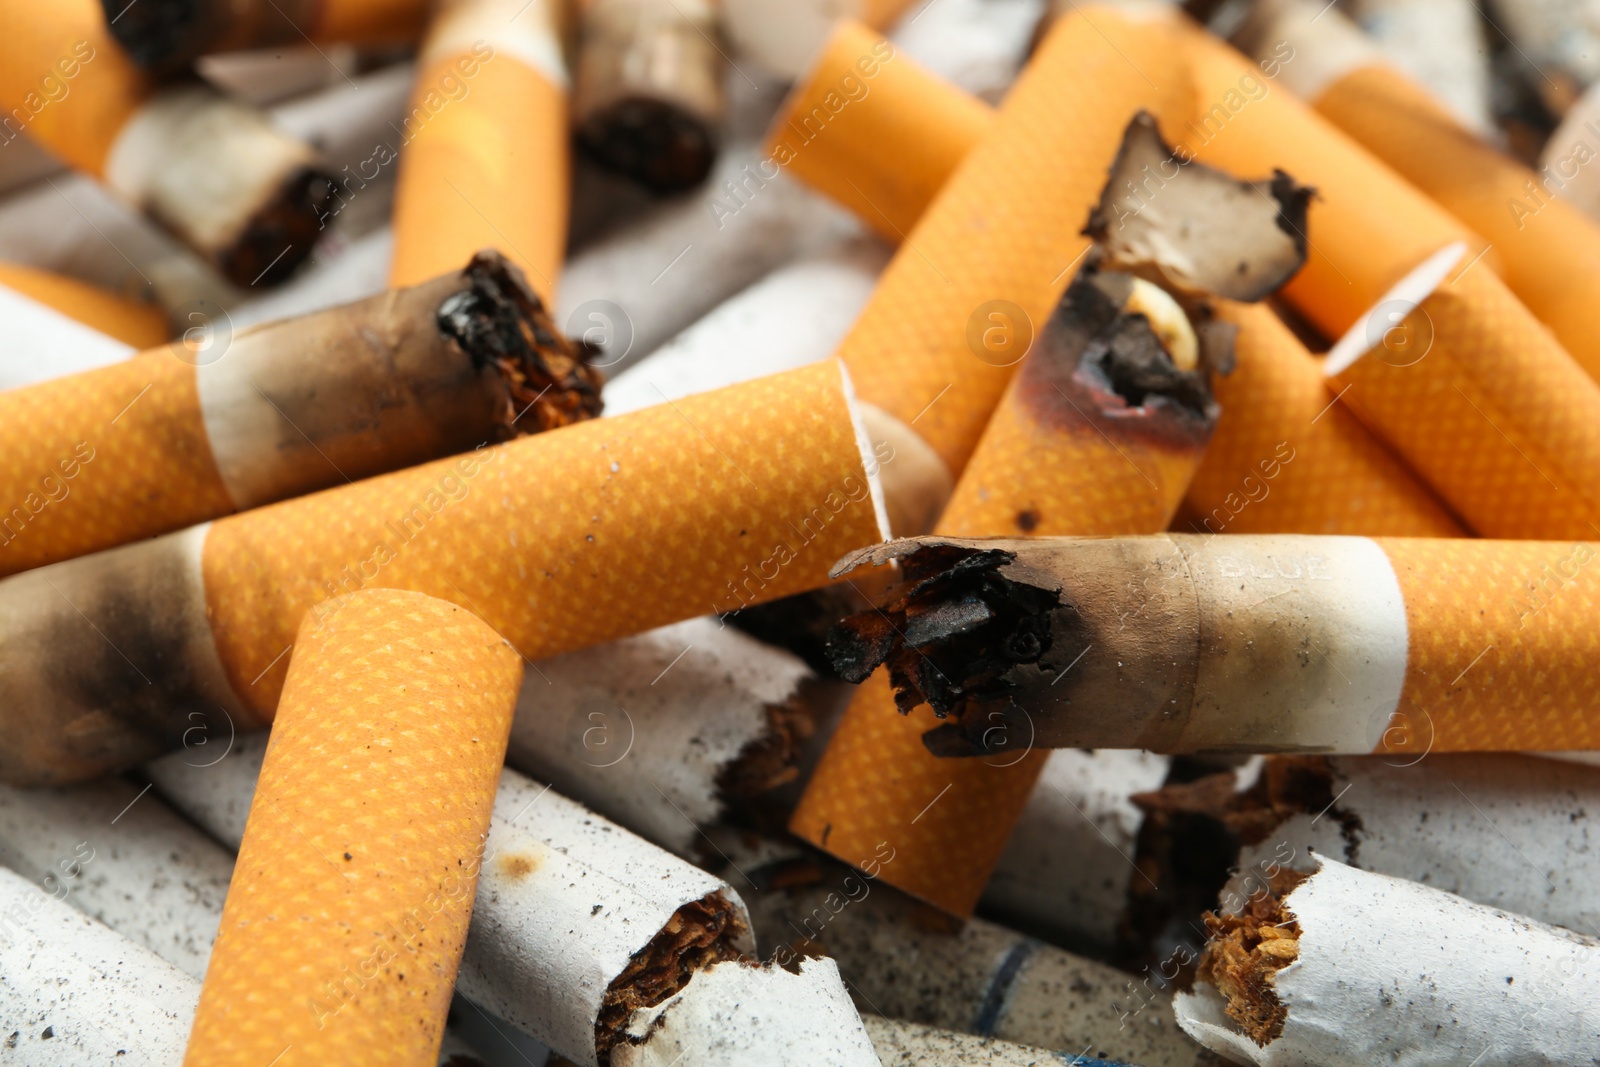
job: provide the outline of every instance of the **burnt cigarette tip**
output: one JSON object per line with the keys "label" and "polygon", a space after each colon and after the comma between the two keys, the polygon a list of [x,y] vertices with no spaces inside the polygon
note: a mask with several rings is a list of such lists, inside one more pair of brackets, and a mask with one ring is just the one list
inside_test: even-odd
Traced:
{"label": "burnt cigarette tip", "polygon": [[218,265],[227,279],[242,287],[275,285],[287,279],[309,256],[320,233],[334,194],[334,176],[318,167],[309,166],[296,169],[279,187],[277,191],[249,220],[238,238],[218,254]]}
{"label": "burnt cigarette tip", "polygon": [[479,369],[493,369],[501,378],[508,392],[499,427],[506,437],[539,432],[595,417],[602,409],[600,390],[604,375],[588,363],[589,348],[573,341],[556,328],[547,308],[528,285],[522,271],[495,250],[477,252],[462,273],[471,284],[442,301],[436,317],[440,331],[455,341]]}
{"label": "burnt cigarette tip", "polygon": [[658,193],[678,192],[700,184],[709,173],[716,154],[715,138],[705,123],[684,109],[662,100],[634,97],[620,100],[591,114],[580,126],[577,137],[582,148],[601,167],[640,182]]}
{"label": "burnt cigarette tip", "polygon": [[182,68],[208,50],[209,39],[206,30],[208,4],[200,0],[140,0],[136,4],[124,0],[100,0],[108,32],[135,64],[146,70],[168,72]]}
{"label": "burnt cigarette tip", "polygon": [[1274,990],[1274,975],[1299,957],[1299,926],[1284,900],[1308,875],[1283,867],[1272,877],[1268,892],[1252,894],[1239,914],[1221,915],[1209,911],[1204,918],[1209,941],[1198,962],[1197,977],[1214,985],[1226,999],[1226,1012],[1256,1044],[1263,1047],[1281,1035],[1289,1012]]}

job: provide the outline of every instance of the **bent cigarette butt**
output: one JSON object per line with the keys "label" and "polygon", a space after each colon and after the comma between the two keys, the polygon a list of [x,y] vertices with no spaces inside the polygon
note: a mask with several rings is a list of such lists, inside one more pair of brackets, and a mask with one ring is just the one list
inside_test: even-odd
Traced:
{"label": "bent cigarette butt", "polygon": [[581,7],[581,41],[573,103],[574,122],[579,143],[604,167],[637,179],[660,193],[678,191],[697,185],[708,174],[716,152],[717,129],[725,108],[722,85],[725,60],[716,45],[716,8],[707,0],[683,4],[659,0],[589,0]]}
{"label": "bent cigarette butt", "polygon": [[861,1007],[910,1022],[1101,1059],[1160,1067],[1196,1067],[1209,1059],[1174,1023],[1168,994],[1140,987],[1134,976],[976,918],[958,925],[879,881],[899,860],[893,844],[883,841],[863,872],[851,872],[789,842],[761,838],[754,846],[719,835],[718,846],[738,869],[729,876],[749,903],[764,954],[781,965],[822,953],[833,959]]}
{"label": "bent cigarette butt", "polygon": [[507,762],[661,846],[688,858],[703,844],[698,828],[759,807],[772,791],[798,777],[798,747],[817,729],[816,712],[801,691],[813,675],[792,655],[712,619],[700,618],[539,662],[520,696]]}
{"label": "bent cigarette butt", "polygon": [[254,798],[185,1059],[193,1064],[260,1063],[293,1049],[286,1062],[370,1059],[380,1050],[385,1063],[434,1064],[464,942],[522,663],[501,637],[464,609],[413,592],[374,590],[352,594],[327,628],[306,620]]}
{"label": "bent cigarette butt", "polygon": [[[125,779],[112,778],[66,789],[24,790],[0,786],[0,862],[82,911],[153,952],[197,980],[205,974],[233,867],[232,857],[164,803]],[[220,754],[228,743],[227,725],[219,714],[212,723],[196,718],[195,744],[180,755],[196,768]]]}
{"label": "bent cigarette butt", "polygon": [[1600,513],[1600,388],[1493,274],[1474,267],[1462,268],[1463,248],[1452,245],[1423,264],[1333,348],[1323,369],[1354,413],[1426,480],[1473,530],[1486,537],[1586,540],[1593,536]]}
{"label": "bent cigarette butt", "polygon": [[791,79],[798,78],[823,50],[830,31],[838,20],[855,20],[880,31],[894,23],[912,4],[912,0],[799,0],[795,2],[775,2],[771,0],[725,0],[721,7],[722,28],[735,49],[754,58],[774,73]]}
{"label": "bent cigarette butt", "polygon": [[1063,1063],[1071,1067],[1113,1067],[1107,1061],[1071,1055],[1064,1050],[1050,1051],[985,1037],[954,1032],[868,1013],[862,1019],[883,1067],[1044,1067]]}
{"label": "bent cigarette butt", "polygon": [[1095,750],[1059,749],[1050,752],[980,899],[984,914],[1019,928],[1036,931],[1056,942],[1087,946],[1106,953],[1116,947],[1130,884],[1138,878],[1132,862],[1144,813],[1129,799],[1135,794],[1158,789],[1167,777],[1170,759],[1137,750]]}
{"label": "bent cigarette butt", "polygon": [[[698,967],[753,952],[748,916],[738,895],[721,880],[674,857],[542,785],[508,769],[501,776],[458,981],[462,993],[473,1002],[576,1061],[595,1067],[620,1039],[631,1011],[674,993]],[[242,737],[228,758],[209,768],[197,768],[179,752],[148,765],[147,772],[163,794],[225,844],[238,845],[268,739],[259,734]],[[666,966],[634,967],[635,958]]]}
{"label": "bent cigarette butt", "polygon": [[305,42],[374,44],[415,40],[420,35],[430,5],[424,0],[245,0],[226,4],[154,5],[120,6],[113,0],[100,0],[109,31],[133,62],[150,71],[173,72],[203,56]]}
{"label": "bent cigarette butt", "polygon": [[394,213],[395,244],[389,284],[409,286],[442,272],[480,248],[497,248],[527,273],[531,286],[548,305],[554,302],[565,246],[570,161],[566,93],[568,78],[558,37],[559,7],[548,0],[529,6],[516,0],[454,0],[439,7],[420,51],[410,111],[404,121]]}
{"label": "bent cigarette butt", "polygon": [[7,350],[0,358],[0,390],[8,391],[69,374],[90,370],[123,361],[135,351],[130,346],[23,292],[0,282],[0,313],[7,325]]}
{"label": "bent cigarette butt", "polygon": [[[1234,866],[1259,872],[1271,861],[1292,862],[1312,851],[1360,868],[1425,884],[1476,902],[1577,931],[1591,931],[1600,925],[1600,908],[1590,891],[1600,855],[1590,844],[1590,816],[1600,785],[1600,774],[1591,766],[1517,755],[1433,753],[1419,762],[1407,757],[1278,757],[1267,760],[1256,783],[1230,794],[1211,814],[1236,831],[1244,844]],[[1161,801],[1166,790],[1140,802]]]}
{"label": "bent cigarette butt", "polygon": [[[240,286],[281,281],[309,254],[330,185],[313,148],[278,131],[263,113],[197,85],[159,88],[131,63],[108,33],[96,0],[65,0],[20,14],[0,47],[0,104],[27,117],[23,130],[71,165],[103,180],[119,197],[156,219]],[[53,101],[40,92],[59,93]]]}
{"label": "bent cigarette butt", "polygon": [[1468,901],[1420,884],[1351,868],[1326,857],[1312,856],[1306,874],[1283,867],[1267,889],[1245,899],[1235,886],[1224,892],[1238,907],[1206,921],[1213,938],[1202,957],[1194,989],[1175,998],[1176,1017],[1186,1031],[1221,1056],[1257,1064],[1369,1064],[1402,1051],[1416,1064],[1458,1063],[1476,1056],[1483,1064],[1571,1064],[1591,1058],[1599,1025],[1600,971],[1595,940]]}
{"label": "bent cigarette butt", "polygon": [[1163,79],[1159,90],[1135,71],[1168,69],[1173,59],[1166,26],[1134,22],[1106,10],[1090,16],[1073,15],[1060,21],[1000,109],[988,137],[968,153],[890,264],[872,299],[839,350],[864,398],[915,429],[958,477],[1019,360],[1056,305],[1088,240],[1074,237],[1104,183],[1104,171],[1130,118],[1142,107],[1159,116],[1187,114],[1187,85],[1179,78]]}
{"label": "bent cigarette butt", "polygon": [[[300,618],[313,609],[323,624],[338,616],[327,600],[365,587],[408,588],[440,595],[480,613],[531,660],[688,618],[826,585],[828,561],[847,548],[888,536],[874,460],[840,365],[825,363],[614,419],[592,421],[243,513],[200,527],[22,574],[0,583],[5,658],[28,667],[0,675],[10,716],[0,757],[0,781],[41,783],[76,780],[177,748],[193,701],[225,707],[247,729],[271,720]],[[652,554],[638,552],[639,537],[683,546],[689,565],[662,569]]]}
{"label": "bent cigarette butt", "polygon": [[0,868],[0,920],[6,929],[0,947],[0,1018],[5,1021],[6,1052],[36,1067],[81,1067],[85,1064],[131,1062],[174,1064],[181,1061],[200,986],[194,979],[146,949],[55,898],[8,869]]}
{"label": "bent cigarette butt", "polygon": [[[857,553],[838,568],[898,559],[909,584],[882,612],[852,616],[835,644],[834,665],[859,677],[887,655],[902,709],[926,701],[947,720],[923,740],[935,753],[989,755],[1023,747],[1136,747],[1159,751],[1366,753],[1489,750],[1592,750],[1600,746],[1585,703],[1592,671],[1569,634],[1588,632],[1595,601],[1581,577],[1594,552],[1587,543],[1246,535],[1223,538],[1168,534],[1145,538],[1004,540],[918,538]],[[954,611],[963,619],[956,639],[942,629]]]}
{"label": "bent cigarette butt", "polygon": [[[1178,148],[1194,158],[1237,174],[1260,174],[1280,167],[1317,191],[1306,223],[1312,246],[1305,268],[1284,287],[1283,296],[1327,336],[1339,336],[1401,278],[1438,249],[1456,240],[1467,242],[1471,256],[1483,252],[1486,242],[1316,113],[1265,77],[1266,71],[1203,31],[1192,29],[1183,35],[1185,57],[1194,79],[1195,114],[1178,139]],[[1490,250],[1479,266],[1494,266],[1495,252]]]}
{"label": "bent cigarette butt", "polygon": [[610,1061],[613,1067],[670,1067],[681,1062],[718,1067],[738,1067],[755,1063],[794,1067],[821,1062],[846,1067],[880,1067],[874,1048],[831,960],[805,960],[791,970],[772,964],[758,966],[744,961],[723,961],[698,972],[671,1000],[633,1015],[628,1042],[613,1048]]}
{"label": "bent cigarette butt", "polygon": [[[910,232],[971,146],[981,141],[994,123],[994,112],[987,105],[927,72],[881,36],[856,22],[838,22],[805,80],[794,89],[768,132],[765,150],[794,176],[848,209],[886,239],[898,243]],[[908,115],[936,115],[937,121],[905,121]]]}
{"label": "bent cigarette butt", "polygon": [[1223,412],[1185,497],[1182,528],[1198,533],[1290,533],[1414,537],[1461,537],[1464,528],[1430,490],[1371,434],[1345,403],[1335,401],[1327,386],[1322,365],[1267,307],[1225,303],[1217,308],[1220,318],[1237,326],[1234,370],[1212,385]]}
{"label": "bent cigarette butt", "polygon": [[[1328,119],[1495,246],[1504,282],[1593,378],[1600,375],[1600,311],[1571,280],[1600,273],[1600,226],[1572,206],[1540,189],[1538,175],[1465,130],[1430,93],[1384,62],[1338,10],[1317,18],[1317,4],[1275,0],[1253,32],[1260,41],[1287,41],[1305,61],[1284,66],[1286,84]],[[1324,72],[1314,66],[1319,55],[1343,51],[1356,53],[1337,68]]]}
{"label": "bent cigarette butt", "polygon": [[0,286],[71,318],[126,345],[139,349],[156,346],[167,340],[168,332],[164,318],[157,308],[125,298],[109,291],[67,276],[12,263],[0,263]]}
{"label": "bent cigarette butt", "polygon": [[580,350],[556,331],[538,300],[504,259],[490,253],[443,277],[410,289],[230,336],[226,321],[204,321],[182,341],[97,370],[0,394],[0,421],[22,433],[0,484],[0,574],[12,573],[144,538],[287,497],[395,469],[521,432],[535,432],[598,413],[598,375],[582,362]]}

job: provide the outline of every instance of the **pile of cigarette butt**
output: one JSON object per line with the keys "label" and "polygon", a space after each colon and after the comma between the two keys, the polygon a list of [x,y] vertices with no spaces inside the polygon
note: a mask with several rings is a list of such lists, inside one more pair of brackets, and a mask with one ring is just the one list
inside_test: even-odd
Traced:
{"label": "pile of cigarette butt", "polygon": [[206,1067],[1079,1067],[1600,1065],[1600,7],[1581,0],[0,0],[0,1065]]}

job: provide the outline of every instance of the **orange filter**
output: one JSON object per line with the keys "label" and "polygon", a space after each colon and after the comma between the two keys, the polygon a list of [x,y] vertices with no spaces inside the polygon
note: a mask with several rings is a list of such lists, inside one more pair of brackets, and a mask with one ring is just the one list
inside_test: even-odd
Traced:
{"label": "orange filter", "polygon": [[0,263],[0,284],[135,348],[148,348],[161,344],[168,336],[165,319],[159,308],[130,300],[109,291],[69,277],[12,263]]}
{"label": "orange filter", "polygon": [[1327,336],[1339,336],[1399,280],[1431,254],[1453,241],[1467,241],[1472,256],[1484,249],[1486,243],[1266,75],[1263,69],[1204,32],[1192,28],[1185,36],[1188,64],[1194,80],[1195,116],[1178,135],[1180,149],[1232,173],[1257,174],[1280,168],[1317,190],[1308,218],[1309,257],[1305,267],[1283,290],[1284,296]]}
{"label": "orange filter", "polygon": [[7,13],[6,30],[0,37],[0,107],[6,114],[1,123],[5,142],[24,132],[70,165],[96,175],[102,175],[108,155],[119,132],[152,91],[152,84],[110,37],[97,0],[56,0],[46,4],[12,5]]}
{"label": "orange filter", "polygon": [[861,396],[914,428],[957,475],[965,465],[1016,364],[1055,306],[1089,241],[1078,235],[1105,182],[1105,173],[1130,118],[1142,107],[1161,117],[1187,114],[1187,91],[1165,23],[1139,23],[1107,9],[1085,9],[1059,21],[1010,92],[988,136],[967,155],[895,256],[838,354],[850,367]]}
{"label": "orange filter", "polygon": [[522,268],[542,300],[552,304],[564,252],[569,197],[570,141],[566,96],[567,76],[557,35],[557,13],[553,0],[453,0],[442,7],[430,29],[418,63],[419,74],[402,135],[401,163],[394,212],[395,246],[390,276],[391,286],[409,285],[452,268],[481,248],[496,248]]}
{"label": "orange filter", "polygon": [[1474,540],[1380,540],[1402,592],[1408,636],[1404,682],[1396,709],[1378,740],[1377,750],[1416,755],[1430,751],[1585,751],[1600,748],[1600,721],[1594,716],[1596,636],[1600,631],[1600,596],[1587,573],[1597,561],[1590,537],[1573,543],[1489,542]]}
{"label": "orange filter", "polygon": [[[1488,538],[1588,539],[1600,532],[1600,389],[1492,273],[1472,265],[1434,291],[1397,327],[1358,327],[1330,353],[1326,369],[1351,411],[1410,464],[1477,533]],[[1448,251],[1424,266],[1446,273],[1462,270]]]}
{"label": "orange filter", "polygon": [[898,242],[910,232],[956,166],[993,125],[994,109],[928,72],[875,32],[856,22],[839,22],[805,80],[792,93],[768,135],[767,150],[772,159],[802,181],[849,209],[889,241]]}
{"label": "orange filter", "polygon": [[[1171,520],[1215,422],[1215,408],[1203,414],[1167,407],[1135,407],[1092,383],[1079,369],[1080,350],[1063,342],[1070,334],[1052,321],[998,406],[936,530],[944,536],[1089,535],[1161,532]],[[970,916],[1049,755],[1045,748],[970,759],[937,758],[925,746],[922,735],[937,724],[928,707],[898,713],[886,670],[880,669],[856,693],[816,769],[789,826],[792,831],[850,863],[862,866],[887,842],[896,857],[879,875],[899,888],[954,914]],[[1075,283],[1068,301],[1089,287]],[[1069,302],[1056,315],[1069,316]]]}
{"label": "orange filter", "polygon": [[207,613],[223,667],[242,701],[269,717],[283,683],[285,658],[301,616],[331,596],[372,584],[423,591],[468,606],[494,626],[527,658],[537,659],[712,611],[722,611],[819,587],[842,552],[886,537],[875,471],[838,362],[827,362],[613,418],[597,420],[219,520],[209,529],[202,560]]}
{"label": "orange filter", "polygon": [[521,660],[490,627],[459,606],[415,593],[373,589],[348,596],[326,625],[309,617],[302,626],[281,707],[262,766],[184,1061],[202,1067],[349,1063],[425,1067],[435,1065],[469,922],[522,668]]}
{"label": "orange filter", "polygon": [[1219,316],[1238,326],[1235,370],[1213,383],[1223,414],[1185,498],[1186,515],[1177,528],[1198,533],[1292,533],[1416,537],[1462,536],[1460,524],[1421,481],[1393,456],[1327,388],[1320,364],[1269,309],[1259,305],[1218,303]]}
{"label": "orange filter", "polygon": [[1532,171],[1492,148],[1465,129],[1422,88],[1390,68],[1369,65],[1334,82],[1315,102],[1318,111],[1361,143],[1493,244],[1504,280],[1530,312],[1543,322],[1591,377],[1600,378],[1600,303],[1587,283],[1600,276],[1600,225],[1580,210],[1552,194]]}

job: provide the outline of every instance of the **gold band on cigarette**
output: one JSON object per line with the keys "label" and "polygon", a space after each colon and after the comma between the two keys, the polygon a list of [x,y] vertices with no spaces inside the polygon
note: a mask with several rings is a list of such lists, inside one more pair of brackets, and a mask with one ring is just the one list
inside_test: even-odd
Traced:
{"label": "gold band on cigarette", "polygon": [[521,659],[492,628],[457,605],[400,590],[369,590],[348,596],[326,623],[309,617],[303,625],[251,809],[184,1061],[192,1065],[262,1065],[292,1049],[296,1061],[432,1065],[436,1059],[466,935],[522,667]]}

